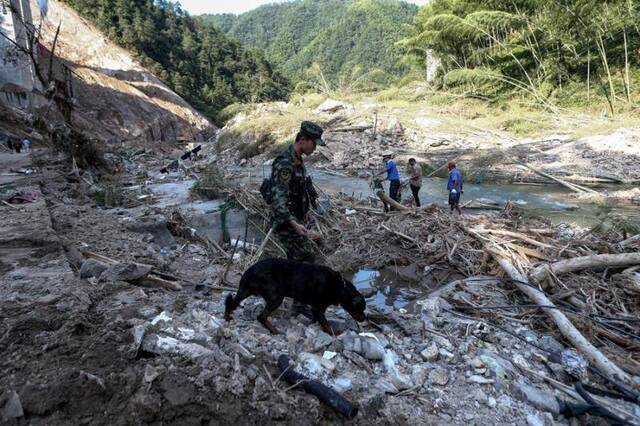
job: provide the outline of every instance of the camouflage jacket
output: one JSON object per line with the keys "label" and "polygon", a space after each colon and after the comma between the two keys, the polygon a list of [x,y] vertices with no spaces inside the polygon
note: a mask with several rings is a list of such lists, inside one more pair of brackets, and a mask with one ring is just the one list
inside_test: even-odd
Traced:
{"label": "camouflage jacket", "polygon": [[272,167],[271,177],[272,185],[272,221],[273,225],[278,226],[283,225],[293,218],[300,222],[304,219],[309,203],[307,192],[305,189],[306,171],[304,164],[301,158],[297,158],[293,145],[291,145],[274,160]]}

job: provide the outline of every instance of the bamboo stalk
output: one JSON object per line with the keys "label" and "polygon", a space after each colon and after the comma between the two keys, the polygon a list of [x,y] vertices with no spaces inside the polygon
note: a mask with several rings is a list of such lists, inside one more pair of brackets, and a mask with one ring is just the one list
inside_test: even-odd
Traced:
{"label": "bamboo stalk", "polygon": [[631,103],[630,82],[629,74],[628,51],[626,28],[623,28],[624,51],[625,59],[625,86],[627,94],[627,101]]}

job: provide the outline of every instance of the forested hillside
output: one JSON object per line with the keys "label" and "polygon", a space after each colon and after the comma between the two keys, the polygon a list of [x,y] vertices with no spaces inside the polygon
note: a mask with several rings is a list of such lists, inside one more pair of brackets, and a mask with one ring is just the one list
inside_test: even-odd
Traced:
{"label": "forested hillside", "polygon": [[418,10],[417,6],[395,0],[299,0],[291,2],[263,6],[235,17],[231,15],[205,15],[201,17],[203,21],[215,26],[241,41],[244,45],[266,49],[266,57],[289,78],[297,83],[304,82],[314,84],[324,91],[327,87],[340,88],[371,85],[380,87],[404,75],[408,69],[401,61],[402,51],[394,44],[408,35],[409,26]]}
{"label": "forested hillside", "polygon": [[141,62],[192,105],[215,120],[219,111],[227,105],[236,102],[252,102],[282,99],[289,93],[289,82],[274,70],[259,50],[245,48],[217,29],[193,19],[178,6],[165,0],[63,0],[91,21],[113,41],[135,53]]}
{"label": "forested hillside", "polygon": [[491,96],[502,93],[522,92],[531,96],[542,105],[552,108],[552,97],[561,103],[588,104],[593,96],[605,98],[612,113],[626,104],[634,102],[633,92],[640,80],[640,3],[636,0],[558,0],[435,0],[421,10],[415,20],[412,36],[401,43],[423,67],[428,51],[441,60],[439,82],[446,88],[460,87],[480,95]]}

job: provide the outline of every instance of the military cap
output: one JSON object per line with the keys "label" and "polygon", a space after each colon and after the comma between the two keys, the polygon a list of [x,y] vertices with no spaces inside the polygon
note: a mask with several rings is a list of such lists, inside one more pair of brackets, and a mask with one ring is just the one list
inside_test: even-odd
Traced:
{"label": "military cap", "polygon": [[303,121],[300,128],[300,132],[303,136],[311,138],[315,141],[317,145],[326,146],[325,141],[321,139],[322,133],[323,135],[323,130],[320,126],[313,122],[309,121]]}

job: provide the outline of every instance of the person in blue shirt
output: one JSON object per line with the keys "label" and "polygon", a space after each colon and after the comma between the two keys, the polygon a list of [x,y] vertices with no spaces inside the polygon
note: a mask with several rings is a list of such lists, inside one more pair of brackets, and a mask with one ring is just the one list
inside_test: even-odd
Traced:
{"label": "person in blue shirt", "polygon": [[461,172],[457,169],[455,161],[452,160],[448,162],[449,176],[447,185],[447,189],[449,193],[449,203],[452,214],[455,208],[461,216],[462,212],[459,205],[460,201],[461,194],[463,193],[463,181]]}
{"label": "person in blue shirt", "polygon": [[400,203],[400,179],[399,172],[395,163],[392,159],[393,153],[386,151],[388,152],[383,153],[383,160],[385,164],[385,169],[379,173],[374,177],[379,177],[386,173],[387,177],[385,178],[390,181],[389,194],[390,198]]}

